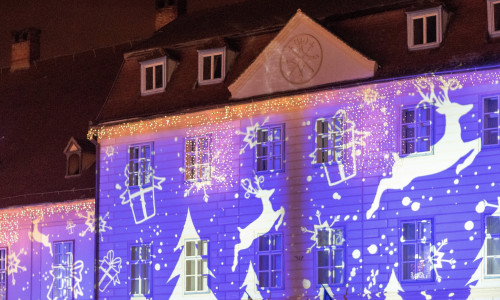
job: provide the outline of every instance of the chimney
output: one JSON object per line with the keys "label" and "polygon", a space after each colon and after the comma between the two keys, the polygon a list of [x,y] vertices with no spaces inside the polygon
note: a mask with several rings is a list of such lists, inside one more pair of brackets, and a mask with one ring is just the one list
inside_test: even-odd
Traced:
{"label": "chimney", "polygon": [[31,62],[39,58],[40,56],[40,30],[33,28],[28,28],[21,30],[12,32],[13,41],[12,45],[11,60],[11,66],[10,71],[13,72],[17,70],[29,69]]}
{"label": "chimney", "polygon": [[155,25],[155,30],[158,30],[172,21],[177,18],[178,15],[185,13],[185,0],[156,0],[155,3],[156,8]]}

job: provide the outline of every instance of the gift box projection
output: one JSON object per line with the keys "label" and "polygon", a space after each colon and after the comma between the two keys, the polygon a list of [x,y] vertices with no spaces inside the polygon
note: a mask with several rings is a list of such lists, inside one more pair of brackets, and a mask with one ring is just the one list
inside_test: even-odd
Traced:
{"label": "gift box projection", "polygon": [[99,296],[108,299],[319,299],[476,299],[500,294],[500,226],[498,136],[499,71],[492,69],[400,79],[341,89],[334,89],[229,106],[181,115],[167,116],[93,128],[90,133],[98,135],[101,146],[99,211],[108,226],[99,245]]}

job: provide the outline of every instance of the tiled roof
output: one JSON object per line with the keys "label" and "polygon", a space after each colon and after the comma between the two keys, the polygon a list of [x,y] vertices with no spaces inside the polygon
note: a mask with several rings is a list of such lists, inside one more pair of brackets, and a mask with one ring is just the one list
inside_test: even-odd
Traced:
{"label": "tiled roof", "polygon": [[[378,63],[379,67],[373,80],[421,74],[428,72],[446,71],[497,64],[500,60],[500,41],[488,39],[486,4],[484,0],[426,1],[384,1],[362,0],[358,1],[344,0],[335,1],[327,0],[279,0],[267,1],[255,0],[183,16],[163,28],[150,39],[138,44],[133,50],[160,48],[175,54],[179,61],[179,65],[173,74],[164,93],[148,96],[140,96],[140,64],[134,59],[127,60],[97,121],[104,122],[174,113],[233,102],[227,88],[254,60],[299,8],[353,48]],[[409,52],[407,45],[406,11],[444,5],[450,16],[442,44],[437,48]],[[205,86],[197,86],[197,50],[211,48],[225,44],[236,49],[238,54],[223,83]],[[330,88],[343,83],[337,83],[326,88]]]}
{"label": "tiled roof", "polygon": [[80,142],[84,151],[90,150],[87,143],[82,142],[86,137],[90,120],[94,119],[106,98],[122,63],[123,51],[131,49],[129,45],[122,47],[107,48],[38,62],[28,70],[10,73],[8,69],[0,69],[0,207],[89,198],[94,198],[95,174],[95,165],[84,171],[81,176],[65,179],[66,158],[63,152],[68,142],[72,136]]}

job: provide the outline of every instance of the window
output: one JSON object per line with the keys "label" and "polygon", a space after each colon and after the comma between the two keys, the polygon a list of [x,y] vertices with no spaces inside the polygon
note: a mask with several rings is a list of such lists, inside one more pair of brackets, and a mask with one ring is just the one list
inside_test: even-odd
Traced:
{"label": "window", "polygon": [[258,274],[259,286],[262,288],[283,288],[283,239],[282,234],[266,234],[268,235],[263,235],[258,238]]}
{"label": "window", "polygon": [[53,299],[73,299],[73,263],[74,265],[73,256],[73,241],[64,241],[60,242],[54,242],[53,270],[54,272]]}
{"label": "window", "polygon": [[211,180],[211,137],[209,134],[204,136],[196,137],[186,139],[185,150],[185,181],[191,181],[202,182]]}
{"label": "window", "polygon": [[498,0],[488,0],[487,13],[488,11],[488,29],[490,37],[499,37],[500,35],[500,1]]}
{"label": "window", "polygon": [[145,144],[139,145],[130,146],[129,151],[129,187],[136,186],[143,186],[147,185],[151,183],[152,175],[151,158],[152,144]]}
{"label": "window", "polygon": [[225,64],[226,48],[220,48],[218,49],[202,50],[198,51],[199,58],[198,61],[198,84],[209,84],[218,83],[223,81],[225,76]]}
{"label": "window", "polygon": [[336,285],[344,283],[344,272],[345,268],[344,257],[344,241],[343,229],[339,228],[320,228],[322,227],[316,229],[316,246],[317,244],[316,255],[317,281],[318,285],[326,284],[327,285]]}
{"label": "window", "polygon": [[486,254],[485,256],[486,260],[486,276],[500,276],[500,215],[494,215],[486,217]]}
{"label": "window", "polygon": [[164,91],[166,83],[166,57],[161,57],[156,59],[143,62],[141,62],[141,91],[142,95],[152,94]]}
{"label": "window", "polygon": [[499,136],[498,100],[498,96],[489,97],[483,98],[483,145],[497,145],[499,140],[498,136]]}
{"label": "window", "polygon": [[63,153],[66,155],[66,178],[68,178],[80,175],[82,170],[82,148],[75,138],[71,137]]}
{"label": "window", "polygon": [[343,117],[334,117],[336,118],[324,119],[320,119],[316,121],[316,163],[331,163],[333,162],[341,164],[343,155],[345,134],[343,124]]}
{"label": "window", "polygon": [[432,230],[432,224],[431,220],[420,220],[416,221],[402,222],[402,249],[401,253],[402,257],[402,280],[407,281],[428,281],[432,280],[433,261],[430,259],[431,255],[431,245],[433,245]]}
{"label": "window", "polygon": [[132,296],[139,295],[146,295],[150,294],[151,276],[151,249],[150,245],[137,245],[131,247],[130,275],[130,293]]}
{"label": "window", "polygon": [[208,291],[208,274],[209,273],[208,266],[208,241],[204,240],[189,240],[185,242],[185,292],[204,292]]}
{"label": "window", "polygon": [[269,126],[264,126],[257,129],[256,162],[257,166],[256,167],[257,171],[278,171],[283,170],[283,155],[284,151],[283,147],[284,127],[283,125],[273,125]]}
{"label": "window", "polygon": [[0,248],[0,300],[6,300],[7,298],[7,275],[8,277],[7,270],[7,249],[5,248]]}
{"label": "window", "polygon": [[432,106],[421,106],[409,108],[403,108],[401,116],[401,154],[405,155],[406,154],[426,152],[431,151],[432,121]]}
{"label": "window", "polygon": [[438,7],[419,11],[409,12],[407,14],[408,45],[410,50],[415,50],[436,47],[442,42],[442,16],[446,15],[443,11],[441,6]]}

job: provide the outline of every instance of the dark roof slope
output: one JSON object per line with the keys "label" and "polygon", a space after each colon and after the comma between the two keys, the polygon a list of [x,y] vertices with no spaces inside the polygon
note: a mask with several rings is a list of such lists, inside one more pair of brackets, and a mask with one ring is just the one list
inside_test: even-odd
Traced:
{"label": "dark roof slope", "polygon": [[[0,69],[0,207],[47,202],[51,202],[94,197],[95,175],[95,165],[84,171],[81,176],[65,179],[66,161],[63,151],[72,136],[78,140],[85,139],[90,120],[94,119],[107,96],[122,63],[123,51],[131,49],[129,45],[122,47],[107,48],[38,62],[31,69],[12,73],[7,69]],[[87,145],[80,145],[86,150]]]}
{"label": "dark roof slope", "polygon": [[[500,60],[500,39],[488,39],[486,0],[423,1],[387,0],[383,1],[365,0],[356,1],[346,0],[275,0],[271,1],[255,0],[183,16],[167,25],[150,39],[138,44],[133,50],[160,48],[175,52],[179,60],[179,66],[174,72],[165,92],[151,96],[140,97],[140,85],[139,63],[133,59],[127,60],[97,122],[111,122],[124,119],[172,113],[228,103],[232,101],[227,87],[249,66],[299,8],[349,45],[371,59],[375,60],[380,66],[373,79],[387,79],[402,76],[416,75],[429,72],[446,71],[497,64]],[[426,50],[410,51],[407,46],[406,11],[443,5],[450,15],[442,44],[436,48]],[[196,86],[197,62],[196,50],[225,44],[237,49],[238,55],[228,74],[224,83],[206,86]],[[344,83],[337,83],[326,88]]]}

